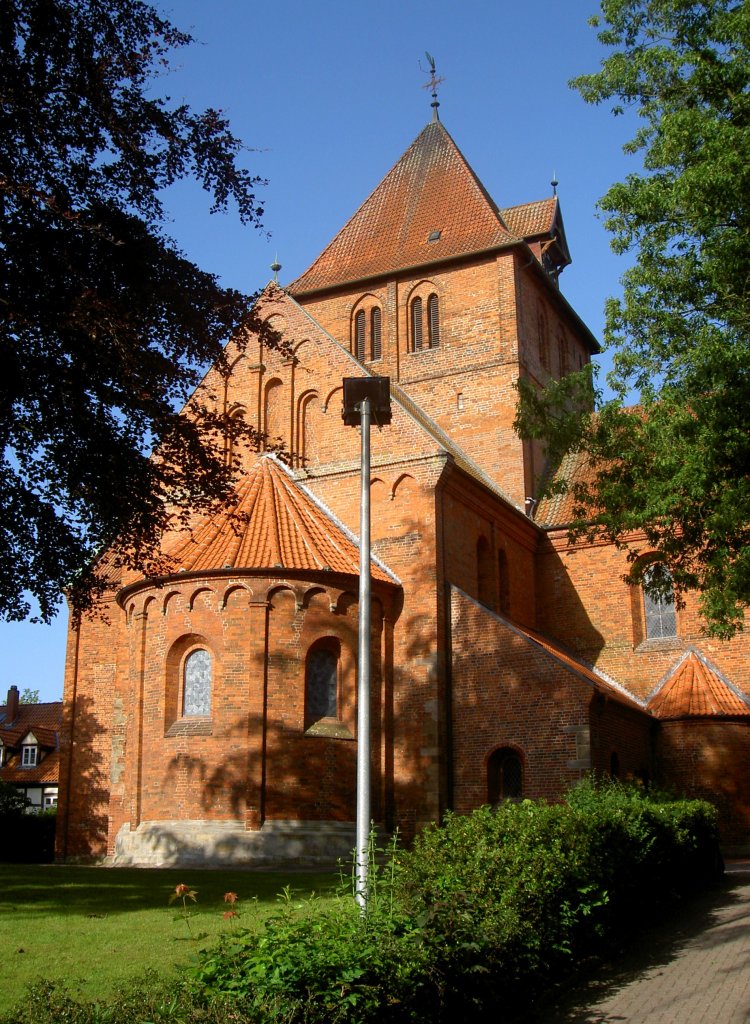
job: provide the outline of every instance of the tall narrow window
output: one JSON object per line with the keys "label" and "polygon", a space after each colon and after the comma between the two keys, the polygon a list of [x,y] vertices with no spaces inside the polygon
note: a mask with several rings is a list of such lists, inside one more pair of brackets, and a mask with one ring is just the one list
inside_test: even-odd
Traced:
{"label": "tall narrow window", "polygon": [[436,294],[431,294],[428,299],[427,307],[428,309],[428,329],[429,347],[434,348],[439,346],[440,342],[439,308],[438,298]]}
{"label": "tall narrow window", "polygon": [[324,718],[336,718],[338,714],[338,671],[340,652],[339,642],[332,639],[323,641],[311,649],[307,657],[305,688],[305,719],[307,728]]}
{"label": "tall narrow window", "polygon": [[411,308],[412,346],[413,351],[420,351],[423,346],[423,317],[422,300],[419,296],[412,301]]}
{"label": "tall narrow window", "polygon": [[517,752],[509,748],[503,748],[493,752],[489,759],[487,766],[487,794],[488,802],[494,806],[504,800],[516,800],[521,798],[523,793],[523,768],[521,759]]}
{"label": "tall narrow window", "polygon": [[371,314],[371,352],[370,356],[371,360],[375,360],[380,359],[382,354],[381,335],[381,311],[379,307],[373,307]]}
{"label": "tall narrow window", "polygon": [[365,359],[365,334],[366,318],[364,310],[359,310],[356,315],[355,320],[355,340],[354,353],[357,359],[363,362]]}
{"label": "tall narrow window", "polygon": [[671,575],[663,563],[655,562],[643,572],[643,595],[646,639],[654,639],[677,636],[674,592]]}
{"label": "tall narrow window", "polygon": [[198,649],[191,652],[185,660],[183,672],[183,716],[209,716],[211,708],[212,671],[212,660],[209,651],[202,649]]}

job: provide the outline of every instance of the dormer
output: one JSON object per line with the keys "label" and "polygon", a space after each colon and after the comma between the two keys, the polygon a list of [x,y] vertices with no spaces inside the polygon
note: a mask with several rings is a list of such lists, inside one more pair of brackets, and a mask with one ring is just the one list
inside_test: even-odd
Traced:
{"label": "dormer", "polygon": [[29,731],[23,738],[20,745],[21,749],[20,767],[25,768],[31,768],[36,767],[40,760],[40,751],[39,744],[36,737],[33,732]]}

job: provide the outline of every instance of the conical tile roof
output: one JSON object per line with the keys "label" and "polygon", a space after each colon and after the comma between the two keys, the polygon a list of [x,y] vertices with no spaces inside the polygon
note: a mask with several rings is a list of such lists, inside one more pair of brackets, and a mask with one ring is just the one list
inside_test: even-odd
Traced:
{"label": "conical tile roof", "polygon": [[[437,119],[428,124],[384,179],[307,271],[288,287],[292,295],[299,295],[400,270],[506,246],[519,240],[506,227],[498,210],[442,123]],[[435,231],[440,233],[436,240],[428,240]]]}
{"label": "conical tile roof", "polygon": [[[306,489],[296,482],[290,472],[272,455],[259,458],[236,489],[234,502],[226,505],[216,514],[203,520],[186,538],[180,536],[174,546],[165,551],[166,560],[176,571],[199,572],[225,568],[306,571],[329,571],[354,575],[359,575],[359,550],[357,540]],[[374,558],[371,564],[372,578],[393,583],[398,580]]]}
{"label": "conical tile roof", "polygon": [[648,704],[649,711],[658,719],[672,719],[690,717],[736,716],[750,716],[750,705],[722,677],[720,673],[703,657],[691,649],[664,682],[660,685]]}

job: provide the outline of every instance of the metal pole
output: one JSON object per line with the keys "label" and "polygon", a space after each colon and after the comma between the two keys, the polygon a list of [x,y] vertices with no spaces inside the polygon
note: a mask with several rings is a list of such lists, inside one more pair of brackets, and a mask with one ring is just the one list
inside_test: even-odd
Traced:
{"label": "metal pole", "polygon": [[360,535],[359,621],[358,642],[357,791],[356,840],[356,873],[355,898],[364,913],[368,894],[368,852],[371,815],[370,806],[370,688],[371,660],[370,656],[371,588],[370,559],[370,399],[366,398],[360,403],[361,419],[361,480]]}

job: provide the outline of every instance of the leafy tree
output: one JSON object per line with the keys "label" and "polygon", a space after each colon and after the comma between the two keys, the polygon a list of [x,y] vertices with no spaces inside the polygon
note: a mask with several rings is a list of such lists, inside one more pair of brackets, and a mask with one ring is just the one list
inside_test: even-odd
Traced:
{"label": "leafy tree", "polygon": [[168,518],[209,506],[226,495],[232,475],[224,456],[226,429],[255,438],[252,429],[211,410],[211,399],[192,403],[190,417],[177,415],[210,361],[221,360],[222,344],[249,316],[249,300],[188,261],[165,232],[164,190],[179,179],[194,178],[210,193],[213,212],[234,208],[243,223],[257,226],[263,212],[255,195],[259,181],[241,166],[242,147],[219,110],[198,112],[155,93],[155,79],[169,67],[170,53],[192,42],[142,0],[0,0],[0,340],[3,356],[0,403],[0,617],[24,618],[34,598],[44,620],[53,615],[64,588],[78,610],[89,603],[97,581],[92,558],[119,536],[122,562],[143,569]]}
{"label": "leafy tree", "polygon": [[0,780],[0,816],[17,816],[23,814],[26,808],[31,805],[31,801],[26,797],[25,793],[9,783]]}
{"label": "leafy tree", "polygon": [[[581,411],[580,395],[589,383],[585,374],[574,375],[538,394],[523,384],[518,426],[527,435],[548,438],[551,459],[578,457],[578,471],[555,486],[572,490],[575,508],[574,536],[596,529],[627,549],[633,565],[629,580],[638,582],[639,555],[656,552],[672,572],[677,592],[698,591],[709,632],[727,637],[741,626],[750,591],[750,201],[750,4],[736,0],[602,0],[598,38],[611,52],[597,73],[579,77],[572,84],[590,104],[612,101],[615,114],[634,107],[641,123],[625,151],[643,156],[643,170],[612,186],[600,202],[616,253],[634,253],[634,265],[624,273],[622,297],[607,300],[605,342],[614,348],[614,367],[607,380],[616,395],[595,414]],[[635,391],[639,406],[629,409],[623,404]],[[585,454],[589,469],[579,471]]]}
{"label": "leafy tree", "polygon": [[40,703],[39,691],[38,689],[24,688],[20,696],[20,703],[25,704],[36,704]]}

